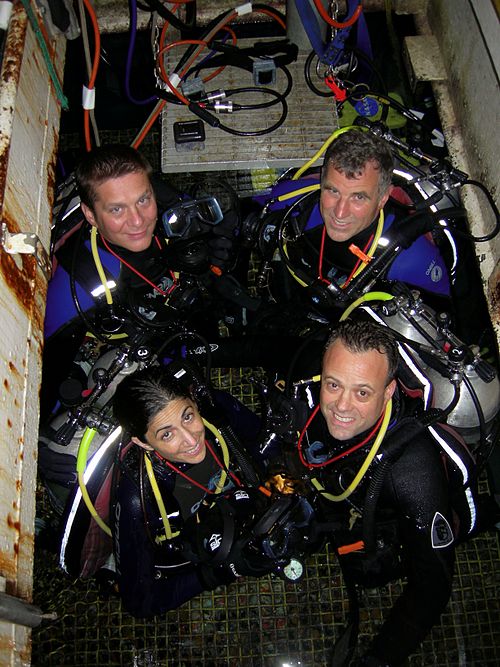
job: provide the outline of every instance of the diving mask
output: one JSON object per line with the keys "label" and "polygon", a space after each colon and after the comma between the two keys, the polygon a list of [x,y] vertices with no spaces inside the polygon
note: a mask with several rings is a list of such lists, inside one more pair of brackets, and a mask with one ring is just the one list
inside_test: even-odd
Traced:
{"label": "diving mask", "polygon": [[195,234],[203,230],[203,225],[214,226],[220,223],[223,219],[223,214],[219,204],[215,197],[205,197],[192,200],[187,200],[167,210],[162,216],[162,222],[164,231],[167,238],[186,238]]}

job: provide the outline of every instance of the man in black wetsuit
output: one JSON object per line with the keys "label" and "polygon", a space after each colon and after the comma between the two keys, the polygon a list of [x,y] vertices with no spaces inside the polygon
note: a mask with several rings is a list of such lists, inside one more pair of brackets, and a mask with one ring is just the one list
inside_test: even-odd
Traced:
{"label": "man in black wetsuit", "polygon": [[299,474],[308,476],[318,494],[319,504],[327,520],[338,525],[331,535],[347,582],[374,588],[402,575],[407,578],[405,586],[367,652],[356,664],[375,667],[400,665],[413,652],[438,620],[450,598],[456,541],[472,531],[476,520],[474,460],[465,445],[455,433],[426,419],[427,412],[416,413],[420,403],[407,397],[396,380],[398,350],[389,330],[371,322],[347,321],[340,324],[328,340],[323,360],[319,403],[301,433],[298,445]]}

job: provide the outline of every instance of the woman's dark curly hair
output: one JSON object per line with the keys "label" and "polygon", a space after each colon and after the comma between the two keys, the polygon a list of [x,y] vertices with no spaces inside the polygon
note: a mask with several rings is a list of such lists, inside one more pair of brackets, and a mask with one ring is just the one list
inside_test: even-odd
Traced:
{"label": "woman's dark curly hair", "polygon": [[113,399],[113,414],[120,424],[123,430],[143,441],[150,424],[154,417],[172,401],[181,398],[186,398],[194,400],[187,390],[182,388],[171,374],[163,367],[149,367],[126,376],[117,387]]}

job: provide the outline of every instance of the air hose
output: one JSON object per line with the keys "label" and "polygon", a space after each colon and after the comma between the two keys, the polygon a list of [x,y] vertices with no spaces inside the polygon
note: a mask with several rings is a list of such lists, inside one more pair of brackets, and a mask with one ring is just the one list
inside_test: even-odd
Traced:
{"label": "air hose", "polygon": [[81,441],[78,451],[76,468],[79,486],[82,496],[82,498],[92,517],[98,525],[108,536],[112,536],[111,530],[98,514],[96,509],[89,495],[85,482],[84,475],[87,464],[87,456],[90,445],[97,432],[94,428],[86,428]]}
{"label": "air hose", "polygon": [[392,399],[389,399],[385,408],[382,424],[376,438],[358,472],[351,483],[344,492],[338,495],[334,495],[326,492],[324,488],[317,478],[311,478],[311,482],[316,489],[320,492],[322,496],[331,501],[336,502],[340,502],[346,499],[353,493],[360,483],[376,455],[379,450],[388,428],[390,421],[392,410]]}

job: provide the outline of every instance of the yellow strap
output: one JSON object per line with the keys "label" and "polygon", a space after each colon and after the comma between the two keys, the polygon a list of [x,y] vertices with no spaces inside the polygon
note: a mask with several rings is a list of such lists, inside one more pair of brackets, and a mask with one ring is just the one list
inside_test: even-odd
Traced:
{"label": "yellow strap", "polygon": [[389,424],[392,411],[392,399],[390,399],[385,408],[384,416],[380,430],[366,458],[357,474],[347,489],[341,494],[337,496],[327,493],[317,478],[311,480],[316,489],[321,492],[323,497],[334,502],[339,502],[344,500],[349,497],[359,484],[378,451],[384,438]]}
{"label": "yellow strap", "polygon": [[[181,531],[172,532],[162,495],[157,483],[153,467],[148,453],[145,457],[145,465],[148,476],[164,527],[165,535],[157,537],[158,543],[167,539],[171,539],[179,535]],[[209,422],[203,419],[204,424],[214,435],[220,444],[223,456],[224,465],[226,469],[222,469],[220,478],[216,485],[214,493],[219,494],[224,488],[227,477],[227,469],[229,466],[229,453],[226,442],[221,433]]]}

